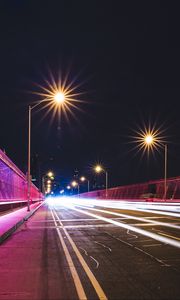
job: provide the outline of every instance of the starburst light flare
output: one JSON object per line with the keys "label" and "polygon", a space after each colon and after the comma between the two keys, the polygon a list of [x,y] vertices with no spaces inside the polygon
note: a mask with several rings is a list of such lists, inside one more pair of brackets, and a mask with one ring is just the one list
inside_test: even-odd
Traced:
{"label": "starburst light flare", "polygon": [[80,95],[82,95],[82,92],[78,92],[77,89],[79,88],[80,84],[75,84],[75,80],[72,80],[68,82],[68,76],[67,74],[64,78],[61,76],[58,77],[60,78],[56,81],[51,72],[50,75],[50,80],[44,79],[45,81],[45,85],[37,85],[41,91],[33,93],[41,97],[40,103],[41,102],[45,103],[38,109],[40,110],[47,109],[43,117],[44,119],[52,110],[52,119],[50,120],[54,119],[55,115],[58,113],[60,119],[61,113],[65,114],[64,115],[68,122],[69,118],[68,114],[72,115],[76,120],[76,117],[74,113],[74,109],[82,110],[81,109],[81,108],[76,105],[79,103],[85,102],[79,99]]}

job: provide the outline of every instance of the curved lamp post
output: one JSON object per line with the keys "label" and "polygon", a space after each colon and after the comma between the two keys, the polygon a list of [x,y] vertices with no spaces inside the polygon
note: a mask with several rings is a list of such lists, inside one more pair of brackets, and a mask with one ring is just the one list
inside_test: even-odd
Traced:
{"label": "curved lamp post", "polygon": [[[44,102],[44,100],[41,101],[34,105],[33,106],[29,105],[29,114],[28,131],[28,163],[27,180],[28,185],[27,188],[27,210],[30,211],[30,206],[31,188],[31,114],[32,110],[36,108],[38,106]],[[52,99],[48,101],[53,101],[55,104],[59,106],[65,102],[66,100],[65,94],[61,91],[59,91],[53,95],[53,99]]]}
{"label": "curved lamp post", "polygon": [[106,188],[106,192],[105,195],[107,199],[108,195],[108,173],[101,165],[97,165],[94,167],[94,171],[97,173],[105,172],[103,173],[105,173],[106,181],[106,185],[105,183]]}

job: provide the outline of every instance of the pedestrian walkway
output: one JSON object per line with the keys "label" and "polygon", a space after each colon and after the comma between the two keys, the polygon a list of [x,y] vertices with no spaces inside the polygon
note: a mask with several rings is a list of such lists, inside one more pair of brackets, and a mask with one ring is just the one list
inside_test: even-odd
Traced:
{"label": "pedestrian walkway", "polygon": [[4,215],[0,216],[0,244],[10,235],[22,224],[33,214],[35,213],[35,211],[43,204],[42,200],[37,202],[30,205],[30,211],[27,211],[27,207],[22,208],[12,212],[8,213]]}

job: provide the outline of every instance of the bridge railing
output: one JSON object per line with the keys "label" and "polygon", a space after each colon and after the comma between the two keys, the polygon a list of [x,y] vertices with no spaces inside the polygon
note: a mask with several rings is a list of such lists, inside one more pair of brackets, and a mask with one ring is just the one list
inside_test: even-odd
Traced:
{"label": "bridge railing", "polygon": [[[23,173],[10,159],[1,149],[0,151],[0,202],[7,201],[14,201],[27,200],[27,179],[25,175]],[[42,198],[42,195],[38,189],[34,184],[31,184],[31,198],[33,202]]]}
{"label": "bridge railing", "polygon": [[150,181],[145,183],[128,185],[109,188],[107,192],[107,198],[106,195],[106,191],[105,189],[93,191],[87,193],[83,193],[79,195],[80,197],[97,198],[101,198],[106,199],[104,198],[113,199],[129,199],[133,200],[133,199],[145,201],[152,200],[156,201],[161,200],[173,200],[180,199],[180,177],[172,177],[174,178],[169,178],[167,179],[166,190],[166,197],[164,197],[164,179]]}

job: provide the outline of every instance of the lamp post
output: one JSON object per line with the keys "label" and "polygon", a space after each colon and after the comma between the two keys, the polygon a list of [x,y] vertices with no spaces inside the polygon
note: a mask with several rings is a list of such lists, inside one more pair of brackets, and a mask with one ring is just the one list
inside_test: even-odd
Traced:
{"label": "lamp post", "polygon": [[73,180],[71,184],[73,187],[77,187],[78,195],[79,198],[79,183],[78,182],[74,180],[74,182]]}
{"label": "lamp post", "polygon": [[105,174],[105,180],[106,194],[105,192],[106,199],[108,196],[108,173],[102,166],[98,165],[97,164],[94,168],[95,172],[97,173],[104,172]]}
{"label": "lamp post", "polygon": [[155,140],[154,136],[152,135],[154,134],[148,134],[144,135],[144,142],[145,146],[149,149],[149,148],[154,146],[156,142],[156,146],[159,145],[163,146],[164,148],[164,193],[163,198],[166,199],[167,187],[167,144],[164,144],[159,141],[160,140]]}
{"label": "lamp post", "polygon": [[49,179],[47,180],[47,184],[51,184],[51,180],[55,179],[54,178],[54,176],[53,172],[49,171],[49,172],[43,175],[42,178],[42,193],[45,194],[45,178]]}
{"label": "lamp post", "polygon": [[89,181],[90,180],[86,179],[83,175],[80,179],[82,182],[87,181],[87,187],[89,193]]}
{"label": "lamp post", "polygon": [[[34,105],[33,106],[29,105],[29,111],[28,118],[29,116],[28,129],[28,163],[27,180],[27,211],[30,211],[30,207],[31,189],[31,113],[33,109],[40,105],[40,104],[45,101],[41,100],[43,101],[41,101]],[[53,95],[53,102],[58,105],[63,104],[61,103],[65,102],[65,96],[63,92],[59,91]],[[51,100],[52,102],[52,99]]]}
{"label": "lamp post", "polygon": [[164,153],[165,151],[164,160],[165,158],[164,165],[164,199],[166,199],[167,187],[167,144],[164,144]]}

